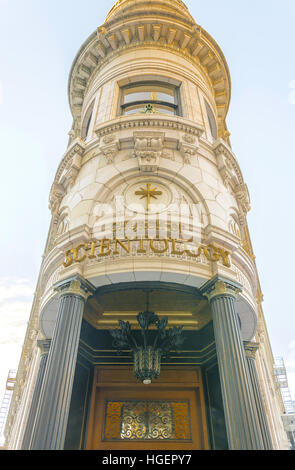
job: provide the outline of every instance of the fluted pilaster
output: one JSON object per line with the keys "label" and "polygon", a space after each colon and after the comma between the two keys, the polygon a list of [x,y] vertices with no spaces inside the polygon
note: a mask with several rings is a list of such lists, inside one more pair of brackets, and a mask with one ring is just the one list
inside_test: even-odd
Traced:
{"label": "fluted pilaster", "polygon": [[256,353],[259,347],[259,344],[252,342],[244,342],[246,356],[252,387],[253,393],[253,397],[257,412],[264,444],[264,448],[268,450],[273,450],[273,447],[269,429],[264,406],[261,393],[255,361]]}
{"label": "fluted pilaster", "polygon": [[62,450],[63,448],[66,434],[69,411],[78,350],[81,326],[85,302],[94,291],[93,287],[88,282],[77,277],[56,285],[56,289],[60,295],[58,314],[55,328],[40,395],[36,418],[31,445],[31,449],[38,450]]}
{"label": "fluted pilaster", "polygon": [[212,312],[215,338],[217,354],[227,432],[229,448],[232,450],[262,450],[264,447],[257,415],[253,408],[251,396],[252,390],[243,344],[240,332],[240,326],[238,316],[236,309],[236,296],[240,291],[242,287],[238,284],[217,276],[203,286],[202,292],[209,300]]}
{"label": "fluted pilaster", "polygon": [[32,432],[34,425],[42,385],[47,361],[51,342],[51,340],[38,340],[37,344],[40,350],[40,360],[39,369],[36,381],[33,395],[28,416],[27,422],[23,439],[22,445],[22,449],[26,450],[30,449],[30,444],[32,436]]}

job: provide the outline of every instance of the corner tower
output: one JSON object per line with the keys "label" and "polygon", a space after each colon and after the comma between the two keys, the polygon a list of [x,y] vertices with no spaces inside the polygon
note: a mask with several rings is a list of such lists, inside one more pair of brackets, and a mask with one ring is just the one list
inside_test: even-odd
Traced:
{"label": "corner tower", "polygon": [[[112,8],[105,21],[80,48],[70,72],[68,91],[73,120],[68,147],[58,168],[50,194],[51,223],[30,321],[18,373],[15,395],[7,426],[10,447],[28,449],[262,449],[284,448],[285,438],[280,416],[281,406],[272,377],[273,360],[261,306],[262,296],[247,224],[247,213],[250,208],[249,194],[236,157],[231,148],[226,120],[230,99],[230,77],[227,63],[217,43],[192,17],[182,0],[120,0]],[[138,329],[138,312],[157,314],[162,331],[166,316],[170,333],[183,327],[183,345],[167,357],[162,353],[160,377],[146,386],[132,374],[135,352],[124,346],[119,354],[109,332],[119,324],[132,329],[137,346],[142,341]],[[143,373],[156,366],[152,361],[143,365]],[[151,333],[155,345],[155,323]]]}

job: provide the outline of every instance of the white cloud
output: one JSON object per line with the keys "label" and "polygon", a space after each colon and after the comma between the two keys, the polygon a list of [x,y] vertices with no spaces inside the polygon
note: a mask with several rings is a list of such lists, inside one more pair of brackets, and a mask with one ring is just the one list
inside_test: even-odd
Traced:
{"label": "white cloud", "polygon": [[32,287],[26,279],[12,279],[5,277],[0,277],[0,304],[6,300],[11,300],[23,297],[31,297],[33,293]]}

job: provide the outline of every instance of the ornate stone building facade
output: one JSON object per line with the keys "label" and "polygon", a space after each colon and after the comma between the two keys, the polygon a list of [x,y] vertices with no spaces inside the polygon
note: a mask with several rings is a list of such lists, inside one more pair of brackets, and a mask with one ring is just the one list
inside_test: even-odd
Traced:
{"label": "ornate stone building facade", "polygon": [[[247,214],[250,209],[249,194],[236,157],[232,150],[226,120],[231,90],[229,70],[222,52],[212,37],[195,21],[181,0],[120,0],[114,5],[103,24],[82,45],[74,61],[69,78],[69,98],[73,121],[68,147],[57,170],[50,194],[51,224],[17,377],[17,381],[6,429],[8,449],[285,449],[287,442],[281,419],[282,405],[273,375],[273,359],[261,304],[262,296],[247,224]],[[123,347],[118,353],[109,330],[124,334],[116,327],[131,328],[138,342],[141,338],[137,320],[139,312],[150,313],[152,338],[158,327],[162,341],[182,328],[183,344],[162,357],[159,378],[146,385],[132,374],[135,352]],[[143,371],[157,367],[152,359]]]}

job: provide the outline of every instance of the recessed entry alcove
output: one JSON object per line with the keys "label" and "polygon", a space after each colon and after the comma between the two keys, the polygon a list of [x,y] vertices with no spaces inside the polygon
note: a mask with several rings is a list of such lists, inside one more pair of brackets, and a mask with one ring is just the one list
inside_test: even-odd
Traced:
{"label": "recessed entry alcove", "polygon": [[[91,438],[95,425],[92,420],[98,419],[104,433],[102,422],[108,423],[109,415],[97,417],[97,402],[105,397],[103,390],[108,389],[108,399],[114,398],[117,403],[121,394],[122,403],[127,407],[126,396],[139,398],[134,403],[135,408],[151,395],[158,402],[165,400],[163,389],[167,390],[167,403],[175,403],[175,399],[180,400],[182,395],[188,389],[194,389],[193,383],[188,384],[186,380],[190,373],[196,373],[199,381],[195,393],[200,393],[202,400],[191,403],[192,409],[198,409],[203,416],[203,422],[190,411],[190,424],[198,435],[202,435],[210,448],[223,449],[227,447],[226,433],[211,312],[207,299],[201,295],[198,289],[176,284],[152,282],[132,282],[98,288],[94,296],[86,302],[80,338],[78,357],[72,396],[65,449],[79,449],[91,448],[99,437]],[[113,346],[109,329],[118,328],[118,320],[129,321],[139,342],[141,333],[136,320],[137,314],[148,309],[161,317],[168,316],[167,328],[184,325],[183,333],[184,341],[179,351],[171,351],[168,359],[163,360],[159,379],[150,385],[143,385],[133,375],[133,357],[131,351],[125,350],[119,353]],[[107,384],[98,389],[97,381],[106,374],[109,378]],[[189,443],[180,439],[180,443],[174,442],[174,448],[189,448]],[[120,443],[115,439],[116,447],[110,447],[110,441],[105,445],[103,437],[100,445],[109,448],[120,448]],[[162,446],[166,443],[168,449],[173,448],[171,441],[160,440]],[[148,448],[157,448],[157,441],[149,440]],[[173,383],[181,383],[184,376],[183,389],[179,386],[173,388]],[[137,448],[136,440],[132,439],[133,448]],[[126,388],[130,384],[130,393],[126,395]],[[127,441],[123,439],[123,449]],[[107,411],[101,408],[101,414]],[[168,400],[171,395],[174,400]]]}

